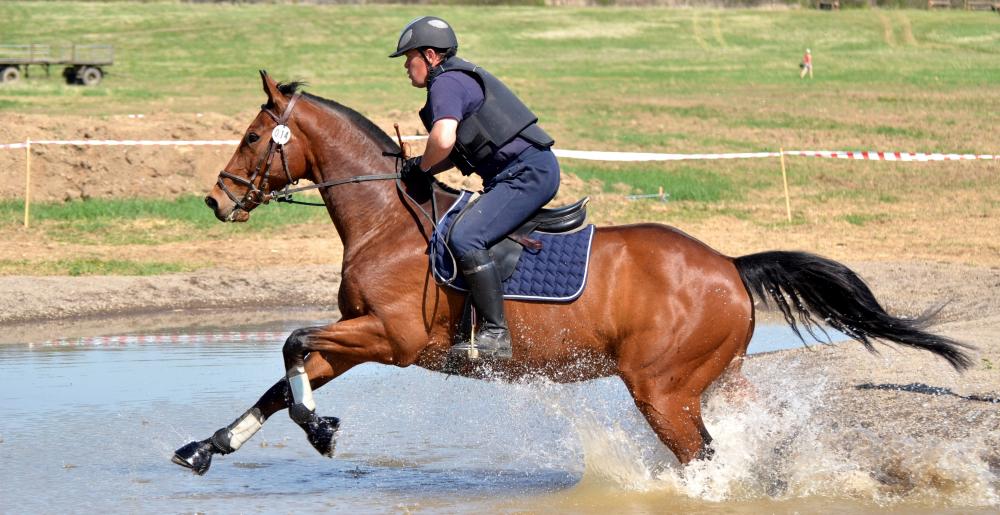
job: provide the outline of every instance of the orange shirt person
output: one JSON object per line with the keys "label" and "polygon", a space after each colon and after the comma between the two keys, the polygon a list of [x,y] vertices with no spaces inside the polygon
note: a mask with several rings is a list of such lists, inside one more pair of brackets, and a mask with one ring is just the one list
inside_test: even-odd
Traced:
{"label": "orange shirt person", "polygon": [[801,70],[800,75],[800,79],[805,77],[807,72],[811,80],[813,77],[813,72],[811,51],[807,48],[804,55],[803,54],[802,62],[800,65]]}

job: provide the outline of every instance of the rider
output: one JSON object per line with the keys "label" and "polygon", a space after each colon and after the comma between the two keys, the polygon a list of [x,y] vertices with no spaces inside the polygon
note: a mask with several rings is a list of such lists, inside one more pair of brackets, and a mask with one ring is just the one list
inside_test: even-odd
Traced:
{"label": "rider", "polygon": [[482,68],[456,56],[458,45],[456,35],[448,23],[438,17],[424,16],[412,20],[401,31],[393,57],[406,56],[405,67],[413,87],[427,88],[427,102],[418,114],[429,135],[424,155],[405,161],[401,172],[405,181],[419,174],[435,174],[455,166],[465,175],[476,173],[482,178],[484,189],[472,207],[460,217],[451,230],[449,244],[468,285],[473,305],[484,320],[475,342],[462,342],[453,346],[453,351],[465,351],[475,348],[484,354],[502,358],[511,358],[511,341],[504,313],[502,279],[488,249],[516,229],[556,195],[560,179],[559,164],[550,149],[554,140],[537,125],[537,117],[501,82]]}

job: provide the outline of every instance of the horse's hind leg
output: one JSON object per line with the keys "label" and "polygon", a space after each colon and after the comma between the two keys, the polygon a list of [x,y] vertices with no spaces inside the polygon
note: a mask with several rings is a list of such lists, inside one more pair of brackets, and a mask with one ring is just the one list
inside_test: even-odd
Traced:
{"label": "horse's hind leg", "polygon": [[[289,407],[292,396],[288,380],[283,377],[263,394],[255,404],[229,425],[218,430],[210,438],[200,441],[191,442],[175,451],[172,462],[185,467],[200,475],[204,474],[210,467],[212,454],[228,454],[237,450],[258,431],[269,417],[282,409]],[[304,367],[308,375],[311,389],[315,390],[352,367],[354,363],[343,363],[331,364],[317,353],[305,360]],[[339,422],[333,417],[321,417],[324,423],[313,432],[324,439],[332,454],[333,435]]]}
{"label": "horse's hind leg", "polygon": [[[695,459],[711,458],[714,452],[711,446],[712,439],[705,426],[701,414],[701,404],[703,393],[730,365],[737,354],[745,351],[748,338],[743,331],[735,331],[729,335],[721,337],[719,345],[704,354],[674,355],[673,359],[665,358],[662,346],[660,355],[642,353],[631,357],[630,363],[641,363],[645,366],[624,369],[619,373],[633,397],[637,406],[662,441],[675,455],[681,464],[686,464]],[[678,342],[678,348],[694,350],[696,346],[687,342]],[[647,345],[637,347],[649,351],[657,348]]]}
{"label": "horse's hind leg", "polygon": [[719,379],[714,387],[733,405],[742,406],[758,397],[758,391],[756,387],[741,370],[743,362],[746,358],[744,354],[735,358]]}
{"label": "horse's hind leg", "polygon": [[675,455],[681,464],[686,464],[695,459],[709,458],[714,452],[710,446],[712,439],[702,421],[700,392],[686,392],[682,391],[664,392],[654,384],[632,384],[626,380],[637,406],[661,440]]}

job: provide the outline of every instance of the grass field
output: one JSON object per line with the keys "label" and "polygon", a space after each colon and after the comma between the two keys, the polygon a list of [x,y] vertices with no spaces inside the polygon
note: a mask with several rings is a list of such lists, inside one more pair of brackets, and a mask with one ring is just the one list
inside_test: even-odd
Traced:
{"label": "grass field", "polygon": [[[259,5],[152,3],[3,2],[0,6],[0,44],[74,42],[115,44],[116,61],[104,83],[94,88],[70,87],[34,68],[32,79],[0,87],[0,113],[94,115],[140,112],[216,112],[231,115],[251,113],[262,100],[256,70],[266,68],[279,80],[306,80],[312,93],[337,100],[379,120],[413,120],[425,93],[409,86],[400,61],[387,59],[400,27],[420,13],[446,16],[459,31],[462,54],[504,78],[534,109],[562,148],[694,153],[808,149],[1000,153],[1000,17],[990,13],[895,10],[850,10],[841,12],[695,9]],[[892,240],[877,256],[889,257],[908,241],[930,240],[923,257],[962,261],[969,252],[1000,256],[1000,246],[985,239],[948,234],[957,225],[977,235],[998,223],[1000,184],[997,162],[898,164],[792,158],[787,165],[795,210],[792,222],[785,222],[782,182],[777,160],[707,161],[619,165],[563,160],[564,171],[593,182],[611,200],[592,203],[592,218],[600,223],[664,220],[698,234],[729,225],[743,228],[749,239],[775,233],[789,240],[808,230],[857,244],[875,237]],[[123,245],[224,237],[209,217],[192,206],[192,214],[117,203],[114,208],[39,206],[39,238]],[[671,196],[671,203],[620,202],[620,192],[649,193],[662,186]],[[814,54],[815,79],[799,80],[798,61],[807,46]],[[315,224],[322,216],[301,213],[276,224]],[[0,207],[7,228],[19,221],[12,203]],[[110,227],[140,227],[142,235],[116,234]],[[16,270],[0,261],[0,274]]]}

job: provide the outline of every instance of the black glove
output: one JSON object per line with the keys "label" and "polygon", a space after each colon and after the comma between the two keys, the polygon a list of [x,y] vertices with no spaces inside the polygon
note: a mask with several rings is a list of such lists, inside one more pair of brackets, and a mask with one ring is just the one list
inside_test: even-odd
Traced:
{"label": "black glove", "polygon": [[401,166],[400,171],[401,178],[405,183],[417,177],[425,175],[425,172],[420,168],[421,156],[414,157],[404,160]]}

